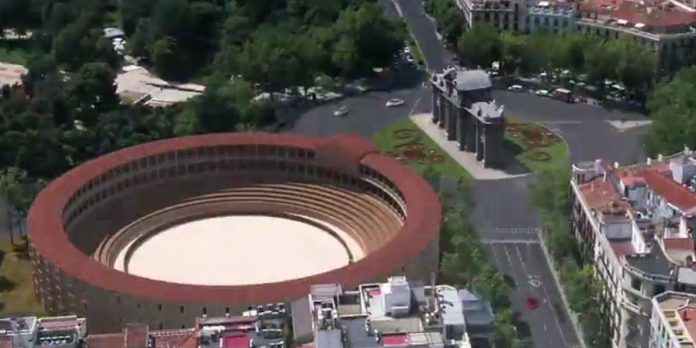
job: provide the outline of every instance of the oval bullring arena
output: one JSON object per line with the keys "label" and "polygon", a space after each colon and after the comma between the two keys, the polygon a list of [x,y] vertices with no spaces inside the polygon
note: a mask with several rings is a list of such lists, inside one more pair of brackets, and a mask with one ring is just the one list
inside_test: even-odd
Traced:
{"label": "oval bullring arena", "polygon": [[312,284],[340,283],[347,287],[383,279],[392,274],[426,281],[437,268],[441,208],[437,197],[426,181],[408,167],[379,152],[369,140],[353,136],[338,136],[325,138],[259,133],[230,133],[174,138],[131,147],[88,161],[53,181],[38,195],[29,212],[28,231],[35,290],[47,312],[58,314],[72,313],[87,317],[91,332],[115,332],[128,322],[141,322],[153,328],[189,328],[200,315],[220,316],[235,314],[251,305],[292,301],[307,295]]}

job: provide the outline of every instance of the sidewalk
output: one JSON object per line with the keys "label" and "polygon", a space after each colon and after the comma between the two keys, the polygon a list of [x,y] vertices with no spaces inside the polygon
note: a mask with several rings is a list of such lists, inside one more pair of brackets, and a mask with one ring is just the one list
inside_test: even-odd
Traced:
{"label": "sidewalk", "polygon": [[482,163],[475,160],[475,154],[459,150],[458,145],[455,141],[447,141],[443,131],[430,121],[431,114],[427,113],[425,114],[415,114],[410,117],[416,125],[444,150],[451,157],[471,174],[474,179],[479,180],[500,180],[526,176],[530,173],[518,174],[511,174],[503,170],[490,168],[485,168]]}

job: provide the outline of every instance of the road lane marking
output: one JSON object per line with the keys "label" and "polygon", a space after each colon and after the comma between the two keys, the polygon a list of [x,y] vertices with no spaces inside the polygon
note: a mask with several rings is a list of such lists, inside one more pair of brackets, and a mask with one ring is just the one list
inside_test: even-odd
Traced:
{"label": "road lane marking", "polygon": [[487,244],[537,244],[541,243],[537,240],[514,239],[513,239],[490,239],[486,240],[482,240],[482,243]]}

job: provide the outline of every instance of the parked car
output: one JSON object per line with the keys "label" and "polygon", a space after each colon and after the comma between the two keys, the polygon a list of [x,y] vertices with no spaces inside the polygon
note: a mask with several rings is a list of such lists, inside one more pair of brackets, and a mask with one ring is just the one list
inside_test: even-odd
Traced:
{"label": "parked car", "polygon": [[523,90],[523,86],[519,85],[512,85],[507,88],[510,91],[521,91]]}
{"label": "parked car", "polygon": [[546,90],[541,89],[543,90],[538,90],[534,93],[538,96],[546,97],[549,96],[549,92],[550,91]]}
{"label": "parked car", "polygon": [[349,110],[347,106],[341,106],[333,112],[334,116],[341,117],[347,115],[347,114]]}
{"label": "parked car", "polygon": [[407,45],[406,45],[403,50],[404,53],[409,54],[411,53],[411,48]]}
{"label": "parked car", "polygon": [[414,63],[415,61],[414,57],[412,55],[408,54],[405,57],[407,62],[410,63]]}
{"label": "parked car", "polygon": [[404,100],[396,98],[392,98],[394,99],[389,99],[386,103],[386,107],[394,107],[403,105],[405,103]]}

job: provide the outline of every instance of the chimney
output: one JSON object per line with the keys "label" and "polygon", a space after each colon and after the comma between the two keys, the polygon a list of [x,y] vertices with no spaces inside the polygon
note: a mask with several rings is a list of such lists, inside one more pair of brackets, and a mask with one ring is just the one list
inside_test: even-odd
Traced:
{"label": "chimney", "polygon": [[660,162],[664,160],[664,156],[662,154],[658,154],[658,156],[657,160]]}
{"label": "chimney", "polygon": [[646,161],[647,166],[648,165],[651,165],[652,161],[652,160],[649,156]]}

